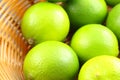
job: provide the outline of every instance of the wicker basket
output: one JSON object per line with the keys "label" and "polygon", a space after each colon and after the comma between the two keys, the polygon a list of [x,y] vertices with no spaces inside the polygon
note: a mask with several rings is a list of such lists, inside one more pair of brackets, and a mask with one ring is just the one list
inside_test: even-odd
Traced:
{"label": "wicker basket", "polygon": [[0,0],[0,80],[24,80],[23,71],[22,67],[24,58],[26,54],[30,47],[30,44],[29,46],[23,37],[22,34],[20,30],[20,22],[23,15],[26,9],[32,5],[33,4],[39,1],[45,1],[43,0]]}

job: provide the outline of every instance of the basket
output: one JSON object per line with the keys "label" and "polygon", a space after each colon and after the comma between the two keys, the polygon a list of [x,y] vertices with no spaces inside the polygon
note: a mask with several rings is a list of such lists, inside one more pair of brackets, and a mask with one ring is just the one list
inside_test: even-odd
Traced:
{"label": "basket", "polygon": [[21,31],[20,30],[20,25],[21,19],[26,9],[32,5],[33,4],[40,1],[45,1],[43,0],[0,0],[0,80],[24,80],[23,69],[22,67],[24,58],[26,54],[30,48],[30,44],[29,46],[27,42],[22,35]]}

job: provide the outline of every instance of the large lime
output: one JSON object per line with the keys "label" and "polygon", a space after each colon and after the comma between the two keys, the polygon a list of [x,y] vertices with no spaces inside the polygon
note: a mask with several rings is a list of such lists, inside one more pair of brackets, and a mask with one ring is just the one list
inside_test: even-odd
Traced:
{"label": "large lime", "polygon": [[44,42],[43,42],[37,45],[29,51],[26,57],[25,58],[23,69],[24,69],[25,76],[26,80],[73,80],[78,73],[79,69],[79,63],[78,58],[76,54],[71,47],[68,46],[68,45],[61,42],[55,41],[46,41]]}

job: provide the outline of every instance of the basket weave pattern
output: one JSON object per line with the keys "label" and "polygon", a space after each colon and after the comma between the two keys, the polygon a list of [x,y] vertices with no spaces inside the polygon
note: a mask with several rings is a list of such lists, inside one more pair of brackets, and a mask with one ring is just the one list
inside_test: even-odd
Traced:
{"label": "basket weave pattern", "polygon": [[42,0],[0,0],[0,80],[24,80],[23,71],[22,67],[24,58],[30,47],[30,45],[28,45],[26,41],[22,35],[21,31],[20,30],[20,25],[21,19],[26,9],[32,5],[33,4],[39,1],[44,1]]}

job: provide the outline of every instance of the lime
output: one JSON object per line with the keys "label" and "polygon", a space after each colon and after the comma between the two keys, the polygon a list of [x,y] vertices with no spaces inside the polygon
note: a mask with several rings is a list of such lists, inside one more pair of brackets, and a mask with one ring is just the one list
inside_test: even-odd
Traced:
{"label": "lime", "polygon": [[106,23],[106,26],[114,32],[117,37],[119,41],[120,44],[120,4],[118,4],[114,7],[113,7],[111,11],[109,12]]}
{"label": "lime", "polygon": [[68,35],[69,29],[69,25],[70,25],[68,16],[64,9],[59,5],[53,3],[47,2],[41,2],[37,3],[31,6],[25,13],[22,20],[21,24],[21,28],[23,35],[28,41],[33,42],[35,42],[32,44],[37,44],[44,41],[50,40],[63,41],[66,37]]}
{"label": "lime", "polygon": [[69,2],[68,0],[64,6],[65,9],[69,16],[71,24],[73,28],[77,28],[84,25],[94,23],[98,23],[102,24],[104,21],[106,17],[107,13],[107,6],[104,0],[70,0]]}
{"label": "lime", "polygon": [[98,56],[91,59],[86,62],[82,67],[79,73],[79,75],[78,80],[120,80],[120,59],[116,57],[112,56],[104,55],[100,55],[102,56]]}
{"label": "lime", "polygon": [[105,0],[108,5],[113,6],[118,5],[116,4],[120,3],[120,0]]}
{"label": "lime", "polygon": [[78,55],[81,62],[84,62],[88,60],[93,57],[100,55],[107,55],[118,56],[119,52],[118,45],[118,41],[116,37],[112,31],[108,28],[100,24],[89,24],[84,26],[83,26],[76,31],[73,36],[70,44],[71,46]]}
{"label": "lime", "polygon": [[30,50],[25,58],[24,63],[23,69],[24,71],[26,80],[73,80],[78,73],[79,71],[79,63],[78,58],[76,54],[71,47],[70,48],[67,44],[57,41],[45,41],[37,45]]}

